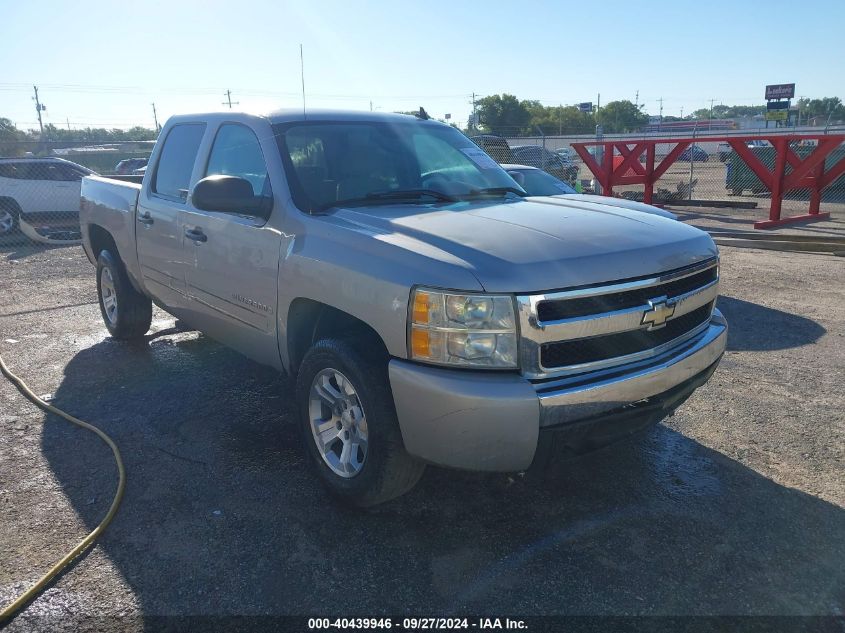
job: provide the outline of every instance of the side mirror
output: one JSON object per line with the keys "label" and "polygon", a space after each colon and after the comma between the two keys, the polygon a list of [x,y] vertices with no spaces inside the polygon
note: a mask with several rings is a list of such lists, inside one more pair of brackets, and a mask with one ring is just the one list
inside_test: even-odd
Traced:
{"label": "side mirror", "polygon": [[256,196],[250,182],[243,178],[225,175],[212,175],[201,180],[194,186],[191,197],[193,205],[199,209],[208,211],[231,212],[264,217],[268,215],[267,203],[262,197]]}
{"label": "side mirror", "polygon": [[524,174],[517,171],[508,171],[507,173],[516,183],[522,187],[524,187],[525,183],[525,179]]}

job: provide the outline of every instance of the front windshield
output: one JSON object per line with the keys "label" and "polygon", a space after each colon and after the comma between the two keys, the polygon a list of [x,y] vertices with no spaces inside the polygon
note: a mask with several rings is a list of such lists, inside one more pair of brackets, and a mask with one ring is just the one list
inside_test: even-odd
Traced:
{"label": "front windshield", "polygon": [[412,203],[451,200],[494,195],[525,194],[515,181],[481,149],[456,129],[442,125],[409,120],[396,122],[314,122],[277,125],[275,129],[295,204],[304,211],[320,211],[343,203],[372,202],[378,199]]}
{"label": "front windshield", "polygon": [[570,185],[539,169],[522,169],[509,172],[514,178],[525,190],[531,196],[551,196],[577,193]]}

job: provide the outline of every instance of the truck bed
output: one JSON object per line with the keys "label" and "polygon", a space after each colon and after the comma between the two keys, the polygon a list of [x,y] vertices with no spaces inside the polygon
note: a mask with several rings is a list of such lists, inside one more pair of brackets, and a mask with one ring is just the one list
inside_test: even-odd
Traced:
{"label": "truck bed", "polygon": [[95,263],[98,254],[94,250],[91,243],[92,227],[100,227],[111,235],[120,254],[128,262],[135,261],[135,214],[142,183],[127,180],[97,176],[83,177],[81,188],[80,217],[83,245],[90,260]]}

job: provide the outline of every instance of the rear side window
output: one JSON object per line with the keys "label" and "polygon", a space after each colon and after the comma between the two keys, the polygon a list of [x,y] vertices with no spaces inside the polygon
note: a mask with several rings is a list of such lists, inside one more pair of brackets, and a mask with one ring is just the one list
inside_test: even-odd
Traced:
{"label": "rear side window", "polygon": [[199,148],[205,129],[205,124],[181,124],[173,127],[169,132],[164,143],[152,185],[152,191],[161,196],[178,201],[184,202],[187,197],[190,179]]}
{"label": "rear side window", "polygon": [[68,182],[80,181],[86,174],[82,171],[69,165],[64,165],[62,164],[57,166],[57,168],[53,174],[54,179],[62,181],[70,181]]}
{"label": "rear side window", "polygon": [[24,176],[20,168],[20,164],[14,163],[0,163],[0,177],[14,179],[23,179]]}

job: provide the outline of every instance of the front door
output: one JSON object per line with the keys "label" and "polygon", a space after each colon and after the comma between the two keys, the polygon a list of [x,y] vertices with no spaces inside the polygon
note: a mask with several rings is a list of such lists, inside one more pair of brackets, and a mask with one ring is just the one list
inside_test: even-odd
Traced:
{"label": "front door", "polygon": [[[189,206],[180,214],[185,238],[186,284],[190,316],[186,318],[199,329],[259,362],[272,365],[279,364],[276,336],[277,282],[281,237],[279,231],[266,226],[266,219],[240,213],[203,211]],[[272,207],[272,196],[266,164],[258,139],[250,128],[240,124],[224,123],[217,132],[209,156],[207,167],[202,177],[221,174],[244,178],[251,183],[255,194],[266,197],[268,209]]]}
{"label": "front door", "polygon": [[180,213],[185,208],[190,181],[199,148],[205,129],[205,124],[180,124],[171,128],[164,143],[148,192],[139,199],[135,215],[137,252],[143,283],[146,289],[168,309],[176,313],[186,305],[185,284],[185,265],[183,245],[183,232],[180,222]]}

